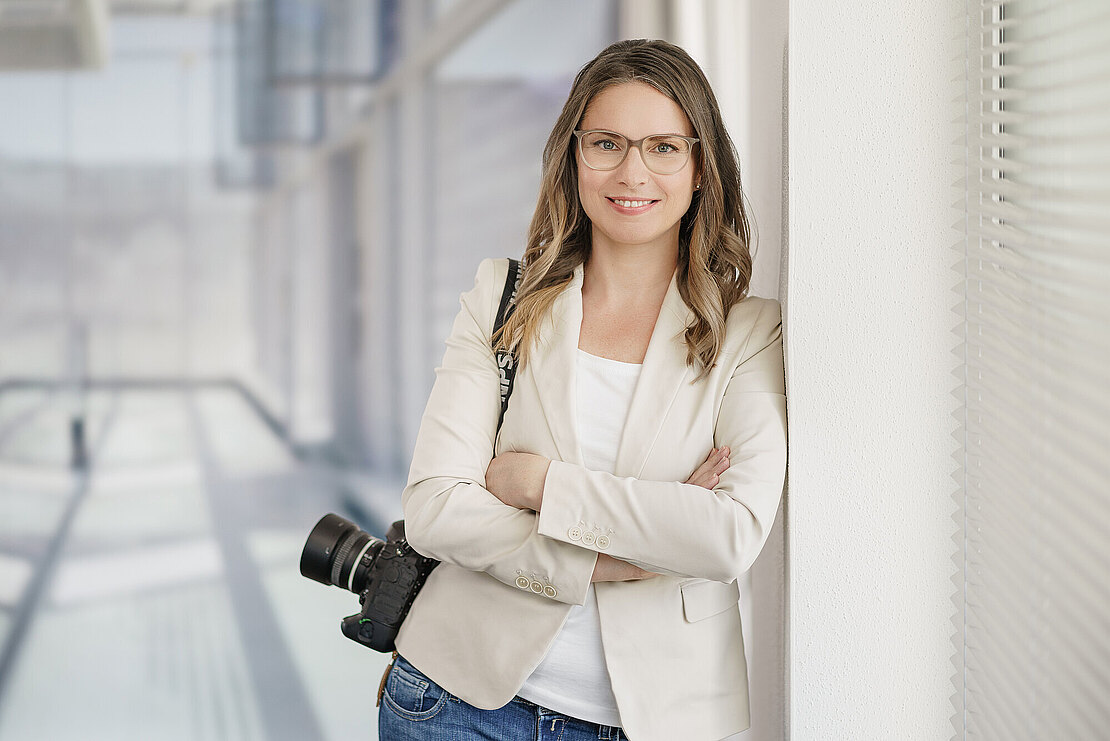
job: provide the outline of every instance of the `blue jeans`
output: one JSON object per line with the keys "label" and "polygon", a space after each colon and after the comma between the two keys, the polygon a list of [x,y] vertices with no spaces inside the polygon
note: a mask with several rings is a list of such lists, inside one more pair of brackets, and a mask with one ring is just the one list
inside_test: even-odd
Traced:
{"label": "blue jeans", "polygon": [[549,710],[518,697],[497,710],[482,710],[470,705],[441,688],[399,655],[387,679],[379,711],[379,741],[627,741],[620,728],[591,723]]}

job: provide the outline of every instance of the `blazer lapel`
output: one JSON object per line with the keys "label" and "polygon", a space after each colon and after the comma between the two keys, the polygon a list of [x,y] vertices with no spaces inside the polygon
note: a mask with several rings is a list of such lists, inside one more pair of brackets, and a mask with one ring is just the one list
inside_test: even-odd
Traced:
{"label": "blazer lapel", "polygon": [[639,477],[666,415],[678,392],[690,373],[686,360],[687,350],[683,335],[692,313],[682,299],[677,286],[677,269],[672,278],[649,343],[642,368],[630,405],[616,460],[614,473],[619,476]]}
{"label": "blazer lapel", "polygon": [[549,334],[541,331],[539,342],[533,351],[525,373],[531,378],[560,460],[582,466],[577,429],[577,407],[576,384],[577,351],[582,319],[581,287],[583,280],[583,266],[579,264],[569,285],[556,299],[550,312],[553,327]]}
{"label": "blazer lapel", "polygon": [[[665,415],[689,373],[683,332],[692,315],[677,290],[677,271],[673,276],[651,336],[638,382],[632,398],[618,451],[614,473],[620,476],[637,476],[645,464]],[[577,390],[576,379],[577,357],[582,318],[582,298],[583,266],[578,265],[571,282],[555,301],[551,311],[552,330],[543,334],[524,372],[533,384],[560,460],[582,466],[577,419]]]}

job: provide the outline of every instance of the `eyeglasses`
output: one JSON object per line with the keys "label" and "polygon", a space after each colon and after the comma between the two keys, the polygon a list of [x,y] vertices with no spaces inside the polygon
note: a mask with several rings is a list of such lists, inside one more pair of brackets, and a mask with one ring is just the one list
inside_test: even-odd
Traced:
{"label": "eyeglasses", "polygon": [[684,168],[689,161],[693,147],[700,139],[671,134],[650,135],[634,142],[619,133],[603,130],[576,130],[572,133],[577,137],[579,152],[585,165],[593,170],[606,171],[615,169],[623,163],[632,148],[639,148],[642,160],[651,171],[663,175],[675,174]]}

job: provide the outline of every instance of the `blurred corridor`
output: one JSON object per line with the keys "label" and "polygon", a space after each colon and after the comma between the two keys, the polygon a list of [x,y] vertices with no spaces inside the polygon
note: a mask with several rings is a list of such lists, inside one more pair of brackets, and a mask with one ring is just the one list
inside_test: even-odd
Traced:
{"label": "blurred corridor", "polygon": [[357,608],[356,596],[318,586],[300,577],[296,566],[305,533],[304,524],[328,509],[350,513],[350,485],[335,468],[298,461],[241,394],[232,389],[94,390],[84,401],[89,461],[86,469],[71,469],[68,440],[69,406],[63,394],[9,387],[0,396],[0,645],[4,646],[0,662],[0,739],[109,738],[203,739],[338,738],[366,735],[373,726],[371,679],[387,664],[385,656],[350,649],[335,633],[318,629]]}

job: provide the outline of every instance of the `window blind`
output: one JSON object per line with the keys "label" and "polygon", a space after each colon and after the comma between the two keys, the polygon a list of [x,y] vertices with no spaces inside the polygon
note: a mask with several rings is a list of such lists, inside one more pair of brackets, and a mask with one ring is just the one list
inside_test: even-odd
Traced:
{"label": "window blind", "polygon": [[965,177],[959,185],[965,238],[958,245],[960,335],[962,422],[958,434],[961,567],[956,592],[954,739],[1110,739],[1110,4],[1103,0],[968,0],[963,54]]}

